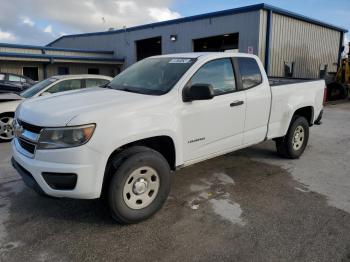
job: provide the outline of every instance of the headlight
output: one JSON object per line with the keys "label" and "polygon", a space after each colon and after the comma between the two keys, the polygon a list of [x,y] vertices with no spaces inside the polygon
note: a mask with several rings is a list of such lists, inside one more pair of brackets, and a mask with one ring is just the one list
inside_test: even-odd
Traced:
{"label": "headlight", "polygon": [[88,142],[92,136],[95,129],[95,124],[89,124],[91,125],[78,126],[74,127],[54,128],[46,128],[42,130],[40,136],[38,144],[38,149],[54,149],[74,147],[80,146]]}

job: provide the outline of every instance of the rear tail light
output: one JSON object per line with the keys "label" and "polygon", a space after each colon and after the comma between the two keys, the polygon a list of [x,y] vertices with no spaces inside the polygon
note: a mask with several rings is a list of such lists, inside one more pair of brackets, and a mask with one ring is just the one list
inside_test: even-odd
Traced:
{"label": "rear tail light", "polygon": [[325,86],[324,91],[323,101],[323,105],[325,105],[328,99],[327,94],[327,86]]}

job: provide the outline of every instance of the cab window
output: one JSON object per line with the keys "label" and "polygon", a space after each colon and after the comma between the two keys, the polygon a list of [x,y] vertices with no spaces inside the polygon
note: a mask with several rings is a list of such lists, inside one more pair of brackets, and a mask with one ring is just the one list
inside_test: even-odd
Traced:
{"label": "cab window", "polygon": [[200,84],[210,84],[214,89],[214,95],[220,95],[231,92],[236,91],[236,86],[232,63],[230,58],[222,58],[224,59],[219,59],[211,61],[202,66],[193,76],[190,81],[189,85]]}
{"label": "cab window", "polygon": [[243,89],[248,89],[256,86],[262,83],[262,77],[259,66],[258,65],[256,60],[252,58],[244,57],[241,57],[237,58],[239,69],[242,81]]}
{"label": "cab window", "polygon": [[79,89],[81,88],[81,81],[80,79],[77,79],[73,80],[64,80],[58,83],[47,90],[46,92],[53,93],[55,93],[67,91]]}

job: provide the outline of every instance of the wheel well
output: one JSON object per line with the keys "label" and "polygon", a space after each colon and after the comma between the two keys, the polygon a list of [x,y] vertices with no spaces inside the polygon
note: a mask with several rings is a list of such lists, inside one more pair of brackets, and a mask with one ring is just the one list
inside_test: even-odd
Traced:
{"label": "wheel well", "polygon": [[310,126],[314,125],[313,124],[314,112],[314,110],[312,106],[308,106],[306,107],[301,108],[297,110],[296,110],[293,116],[298,115],[298,116],[302,116],[306,118]]}
{"label": "wheel well", "polygon": [[160,153],[167,161],[169,165],[172,170],[175,170],[176,163],[174,162],[176,161],[175,146],[173,140],[168,136],[155,136],[157,137],[152,137],[144,139],[129,143],[117,149],[113,152],[109,158],[109,160],[114,157],[119,153],[127,148],[129,148],[135,146],[142,146],[150,148]]}
{"label": "wheel well", "polygon": [[10,116],[14,117],[15,113],[13,112],[4,112],[6,113],[2,113],[1,112],[0,117],[3,116]]}
{"label": "wheel well", "polygon": [[163,155],[163,156],[167,161],[171,169],[175,171],[176,163],[176,159],[175,146],[173,141],[171,137],[165,136],[155,136],[157,137],[152,137],[132,142],[124,145],[114,151],[110,156],[107,162],[107,166],[106,166],[103,184],[102,191],[102,195],[106,195],[107,186],[111,178],[111,174],[110,172],[111,168],[114,168],[111,160],[116,158],[118,154],[119,154],[128,148],[136,146],[142,146],[150,148],[158,152]]}

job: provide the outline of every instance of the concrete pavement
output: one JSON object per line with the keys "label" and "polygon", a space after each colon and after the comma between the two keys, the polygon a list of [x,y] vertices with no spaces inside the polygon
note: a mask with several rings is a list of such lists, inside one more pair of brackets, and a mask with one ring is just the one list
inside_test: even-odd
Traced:
{"label": "concrete pavement", "polygon": [[26,188],[20,178],[9,165],[9,144],[0,144],[0,261],[186,261],[350,261],[350,103],[326,107],[324,125],[311,128],[310,143],[301,159],[292,161],[281,159],[276,155],[273,142],[268,142],[186,168],[176,173],[170,197],[161,211],[152,218],[138,225],[122,226],[114,223],[99,200],[87,201],[43,198]]}

